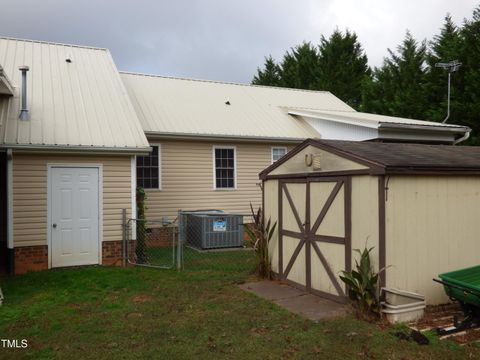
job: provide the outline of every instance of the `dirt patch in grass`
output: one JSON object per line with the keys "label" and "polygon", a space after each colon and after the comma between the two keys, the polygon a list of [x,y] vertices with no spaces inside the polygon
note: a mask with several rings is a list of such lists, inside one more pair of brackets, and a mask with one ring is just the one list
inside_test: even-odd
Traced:
{"label": "dirt patch in grass", "polygon": [[143,317],[143,314],[139,312],[130,312],[132,313],[128,313],[126,316],[127,319],[135,318],[139,318]]}
{"label": "dirt patch in grass", "polygon": [[66,304],[66,307],[71,308],[80,308],[81,306],[80,304],[76,303],[70,303]]}
{"label": "dirt patch in grass", "polygon": [[154,298],[150,295],[143,294],[139,294],[132,297],[132,301],[135,303],[143,303],[152,302]]}

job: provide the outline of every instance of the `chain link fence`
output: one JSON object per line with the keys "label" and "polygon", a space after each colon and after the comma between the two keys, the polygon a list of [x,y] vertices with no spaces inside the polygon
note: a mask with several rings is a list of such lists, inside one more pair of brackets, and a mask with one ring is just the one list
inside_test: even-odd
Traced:
{"label": "chain link fence", "polygon": [[166,269],[172,269],[176,267],[176,263],[178,247],[178,226],[175,219],[164,218],[159,221],[133,219],[129,219],[126,223],[125,229],[126,235],[124,243],[124,257],[129,264],[154,267]]}
{"label": "chain link fence", "polygon": [[252,223],[250,215],[229,214],[217,211],[180,212],[178,217],[180,246],[180,269],[197,271],[204,270],[218,270],[230,272],[252,272],[255,267],[255,254],[244,232],[244,224]]}
{"label": "chain link fence", "polygon": [[202,211],[179,211],[177,218],[165,217],[160,220],[149,220],[131,219],[125,220],[124,245],[124,259],[130,264],[160,268],[195,271],[253,272],[256,264],[255,252],[244,230],[244,225],[254,222],[251,215],[237,214],[229,214],[214,210],[204,210]]}

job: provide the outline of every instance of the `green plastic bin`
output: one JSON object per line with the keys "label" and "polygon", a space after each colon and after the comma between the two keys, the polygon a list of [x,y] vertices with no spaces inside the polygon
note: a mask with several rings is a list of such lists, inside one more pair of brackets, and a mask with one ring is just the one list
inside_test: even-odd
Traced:
{"label": "green plastic bin", "polygon": [[445,292],[449,297],[464,303],[480,308],[480,265],[463,269],[445,273],[439,275],[440,279],[447,284],[451,284],[454,286],[451,287],[444,285]]}

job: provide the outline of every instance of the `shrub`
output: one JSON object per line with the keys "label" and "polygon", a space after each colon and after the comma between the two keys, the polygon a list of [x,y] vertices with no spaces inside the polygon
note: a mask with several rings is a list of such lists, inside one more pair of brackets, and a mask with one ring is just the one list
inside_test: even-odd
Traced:
{"label": "shrub", "polygon": [[378,284],[379,274],[374,271],[371,265],[370,258],[370,252],[374,249],[365,247],[365,248],[362,252],[358,249],[353,250],[360,254],[360,262],[355,260],[355,269],[348,272],[343,270],[340,278],[347,286],[350,299],[355,303],[360,314],[365,315],[379,314],[380,307],[378,295]]}
{"label": "shrub", "polygon": [[257,260],[257,267],[256,271],[259,277],[268,279],[272,279],[273,275],[269,253],[269,243],[272,237],[276,227],[276,221],[272,226],[270,218],[265,224],[261,207],[255,212],[251,204],[250,205],[251,211],[254,222],[253,224],[244,224],[244,228],[256,254]]}
{"label": "shrub", "polygon": [[136,201],[137,209],[136,220],[136,237],[137,241],[136,248],[136,255],[138,263],[144,263],[146,259],[146,247],[145,249],[146,241],[146,236],[147,232],[146,223],[146,217],[145,212],[146,208],[145,203],[146,198],[146,194],[143,188],[139,186],[136,190]]}

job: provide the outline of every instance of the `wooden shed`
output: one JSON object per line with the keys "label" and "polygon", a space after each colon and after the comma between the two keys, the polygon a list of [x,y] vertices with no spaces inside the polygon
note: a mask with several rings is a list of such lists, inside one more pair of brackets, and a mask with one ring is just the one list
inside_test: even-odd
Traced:
{"label": "wooden shed", "polygon": [[480,234],[477,227],[480,217],[480,147],[321,140],[308,139],[261,173],[265,217],[277,222],[278,226],[270,245],[273,268],[279,278],[315,294],[341,301],[345,299],[345,287],[339,278],[340,270],[351,270],[357,255],[353,250],[373,246],[372,259],[375,269],[387,267],[381,278],[381,285],[424,294],[429,305],[448,302],[440,285],[431,281],[440,273],[480,264]]}

